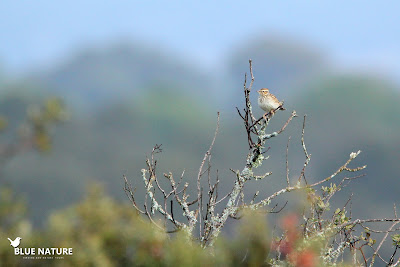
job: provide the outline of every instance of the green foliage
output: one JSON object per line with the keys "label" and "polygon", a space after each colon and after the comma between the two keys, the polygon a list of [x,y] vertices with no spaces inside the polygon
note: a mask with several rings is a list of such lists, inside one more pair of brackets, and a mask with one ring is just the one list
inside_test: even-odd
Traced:
{"label": "green foliage", "polygon": [[[26,128],[30,127],[33,135],[33,141],[38,150],[43,152],[50,150],[51,146],[51,139],[49,131],[54,124],[61,122],[67,119],[67,115],[63,103],[57,98],[50,98],[45,101],[43,105],[39,106],[34,106],[27,110],[27,116],[28,120]],[[23,135],[29,134],[29,130],[21,131],[22,136]]]}
{"label": "green foliage", "polygon": [[[105,193],[102,186],[95,184],[91,184],[86,197],[80,202],[61,211],[57,211],[49,217],[47,227],[34,233],[22,231],[20,227],[10,233],[2,224],[0,232],[23,237],[23,247],[73,247],[73,256],[66,256],[61,260],[25,260],[18,256],[14,256],[12,248],[6,241],[1,243],[0,261],[8,266],[23,265],[29,264],[35,266],[47,265],[56,266],[233,266],[267,266],[267,258],[270,247],[269,229],[266,225],[265,217],[258,214],[246,213],[230,240],[221,238],[217,241],[214,247],[205,249],[200,246],[197,241],[188,240],[186,235],[182,232],[170,235],[134,213],[131,206],[114,200]],[[24,205],[17,202],[11,201],[9,190],[2,197],[2,209],[6,212],[11,209],[21,215]]]}
{"label": "green foliage", "polygon": [[10,187],[2,186],[0,189],[0,235],[1,239],[0,246],[0,266],[17,266],[18,258],[17,260],[13,253],[13,249],[7,239],[8,237],[13,239],[18,236],[22,236],[28,239],[32,237],[32,228],[30,223],[27,219],[26,212],[27,210],[25,201],[13,191]]}
{"label": "green foliage", "polygon": [[92,185],[86,198],[80,203],[60,212],[53,214],[49,221],[48,236],[54,246],[66,246],[74,248],[74,256],[68,257],[63,261],[69,265],[92,266],[194,266],[198,264],[202,266],[208,266],[214,262],[213,258],[207,258],[209,253],[200,248],[198,244],[187,240],[181,232],[171,238],[161,229],[157,228],[149,222],[145,221],[133,212],[131,206],[117,202],[106,195],[100,186]]}
{"label": "green foliage", "polygon": [[[349,221],[349,219],[346,215],[346,211],[344,207],[341,211],[341,209],[337,208],[335,211],[334,216],[334,222],[335,224],[340,225]],[[349,227],[351,227],[350,225]]]}
{"label": "green foliage", "polygon": [[66,246],[74,248],[74,256],[66,258],[64,262],[69,265],[124,266],[224,266],[242,262],[242,266],[260,266],[265,262],[269,249],[268,229],[265,224],[265,218],[258,216],[246,215],[237,232],[237,236],[232,241],[220,240],[214,248],[204,249],[199,246],[198,242],[189,240],[183,232],[179,232],[171,236],[134,213],[130,205],[119,203],[106,196],[100,186],[92,185],[87,196],[82,202],[63,211],[55,213],[50,217],[48,230],[49,242],[57,246]]}
{"label": "green foliage", "polygon": [[[9,151],[24,151],[32,147],[41,152],[45,152],[50,150],[52,141],[51,134],[52,128],[57,124],[64,121],[68,118],[63,102],[59,98],[51,97],[45,100],[42,104],[34,104],[27,108],[25,106],[26,111],[25,118],[14,118],[14,114],[2,115],[0,113],[0,131],[4,133],[7,129],[9,118],[10,115],[12,120],[18,120],[18,122],[14,121],[13,122],[14,127],[10,131],[17,129],[17,136],[14,132],[13,137],[18,136],[18,138],[14,138],[10,143]],[[11,154],[4,154],[0,155],[3,158],[15,156],[12,152]]]}
{"label": "green foliage", "polygon": [[12,230],[19,221],[25,219],[26,209],[26,203],[21,197],[17,197],[10,187],[2,186],[0,189],[0,228],[8,230]]}
{"label": "green foliage", "polygon": [[400,234],[396,234],[392,236],[393,245],[397,247],[400,247]]}
{"label": "green foliage", "polygon": [[[329,266],[329,260],[323,265],[320,253],[334,253],[328,249],[332,234],[332,226],[318,219],[314,222],[321,226],[310,232],[314,223],[308,221],[308,226],[301,224],[301,217],[294,212],[282,216],[274,231],[275,239],[271,242],[271,228],[267,226],[265,215],[244,210],[241,219],[229,237],[221,236],[212,247],[202,248],[197,240],[190,240],[184,232],[180,231],[171,235],[166,233],[161,220],[155,220],[159,227],[134,212],[131,205],[119,202],[108,196],[100,184],[89,184],[86,196],[82,201],[63,210],[54,212],[48,219],[48,224],[43,230],[33,232],[29,222],[25,219],[26,213],[25,203],[9,189],[3,188],[0,193],[0,235],[14,238],[20,235],[23,239],[23,247],[73,247],[73,255],[67,256],[60,260],[29,260],[13,255],[13,250],[7,242],[0,243],[0,261],[7,266],[29,265],[34,266],[309,266]],[[332,222],[337,225],[349,222],[344,208],[335,210]],[[364,241],[370,247],[376,243],[367,228],[357,239]],[[393,246],[400,246],[400,235],[392,235]],[[306,227],[309,229],[305,236],[302,230]],[[349,225],[346,231],[352,231],[353,226]]]}
{"label": "green foliage", "polygon": [[268,259],[271,243],[269,231],[266,222],[266,218],[261,213],[251,212],[249,211],[244,213],[244,216],[240,222],[240,224],[235,232],[236,234],[235,238],[230,242],[226,244],[231,266],[240,263],[244,266],[267,266]]}

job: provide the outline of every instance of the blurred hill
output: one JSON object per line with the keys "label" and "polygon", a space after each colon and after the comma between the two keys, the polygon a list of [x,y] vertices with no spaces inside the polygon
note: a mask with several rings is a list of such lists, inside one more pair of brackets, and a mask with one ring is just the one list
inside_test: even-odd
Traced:
{"label": "blurred hill", "polygon": [[150,86],[158,84],[188,88],[193,95],[200,96],[210,93],[214,89],[215,83],[212,77],[202,72],[193,65],[179,57],[176,53],[162,49],[158,46],[153,46],[145,44],[125,42],[104,46],[93,46],[82,50],[58,66],[48,71],[33,73],[31,79],[52,89],[55,93],[65,96],[73,107],[87,110],[96,109],[127,97],[135,97]]}
{"label": "blurred hill", "polygon": [[[185,178],[192,182],[214,133],[217,110],[223,109],[220,132],[216,142],[213,159],[221,180],[228,190],[235,178],[228,169],[242,169],[247,152],[247,142],[242,123],[234,108],[242,103],[244,72],[248,72],[248,59],[252,57],[256,81],[254,89],[269,87],[280,98],[284,98],[287,111],[278,113],[270,125],[271,132],[279,128],[294,108],[300,115],[281,136],[270,141],[270,158],[261,172],[272,170],[274,174],[270,179],[254,185],[250,190],[265,185],[266,191],[272,191],[285,183],[285,155],[287,139],[292,136],[290,161],[292,165],[291,173],[298,173],[304,162],[300,144],[302,114],[307,113],[306,142],[313,157],[307,174],[310,179],[327,175],[346,160],[351,151],[364,150],[359,164],[367,164],[367,179],[355,181],[349,190],[361,193],[355,196],[368,209],[363,214],[391,210],[393,202],[397,201],[399,183],[396,179],[400,170],[397,162],[400,157],[398,136],[399,128],[399,89],[385,81],[368,76],[350,74],[341,76],[331,74],[327,60],[316,49],[289,39],[262,36],[249,43],[238,45],[238,49],[227,56],[225,71],[218,73],[203,73],[192,62],[181,60],[173,53],[137,44],[120,44],[112,46],[88,48],[51,70],[37,70],[16,82],[3,84],[1,91],[1,111],[12,121],[17,121],[34,97],[57,95],[65,100],[71,114],[70,121],[55,130],[53,149],[46,157],[28,153],[13,159],[6,167],[3,173],[5,181],[27,196],[31,215],[37,225],[41,225],[49,213],[81,198],[86,184],[93,180],[103,181],[109,193],[120,199],[126,198],[122,189],[122,174],[126,173],[137,187],[140,198],[142,184],[140,170],[145,167],[145,157],[156,143],[163,143],[164,152],[159,157],[159,173],[172,171],[178,177],[185,169]],[[258,116],[262,114],[256,106],[256,92],[251,92],[255,111]],[[372,211],[368,207],[380,207]]]}

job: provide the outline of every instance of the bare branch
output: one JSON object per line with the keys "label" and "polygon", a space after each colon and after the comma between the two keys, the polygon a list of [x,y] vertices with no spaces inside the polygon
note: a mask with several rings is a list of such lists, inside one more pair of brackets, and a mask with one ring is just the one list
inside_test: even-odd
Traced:
{"label": "bare branch", "polygon": [[302,129],[302,133],[301,142],[304,153],[306,157],[306,160],[303,166],[299,179],[298,180],[300,181],[302,177],[307,185],[307,181],[305,175],[305,170],[310,161],[310,157],[312,156],[308,154],[304,140],[305,125],[306,119],[306,115],[304,115],[303,125]]}
{"label": "bare branch", "polygon": [[289,174],[289,166],[288,159],[289,145],[291,138],[291,136],[289,136],[287,144],[286,153],[286,176],[287,186],[290,187]]}
{"label": "bare branch", "polygon": [[144,214],[145,212],[140,209],[139,208],[136,203],[135,200],[134,194],[136,190],[137,189],[132,189],[132,187],[130,183],[128,181],[126,175],[123,175],[124,181],[124,191],[131,202],[134,208],[140,213]]}

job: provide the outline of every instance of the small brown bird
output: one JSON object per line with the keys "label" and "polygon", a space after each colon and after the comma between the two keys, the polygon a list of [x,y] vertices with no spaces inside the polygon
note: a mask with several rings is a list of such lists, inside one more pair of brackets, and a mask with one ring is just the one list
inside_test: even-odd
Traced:
{"label": "small brown bird", "polygon": [[[258,100],[258,104],[261,109],[268,113],[270,112],[274,112],[275,108],[276,109],[283,104],[283,103],[278,100],[273,94],[269,92],[269,89],[265,88],[263,88],[258,91],[259,95]],[[284,110],[286,109],[282,107],[279,109]]]}

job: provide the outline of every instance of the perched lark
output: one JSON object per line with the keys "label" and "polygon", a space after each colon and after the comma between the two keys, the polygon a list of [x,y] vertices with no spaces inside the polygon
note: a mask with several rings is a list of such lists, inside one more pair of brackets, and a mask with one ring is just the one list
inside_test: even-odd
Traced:
{"label": "perched lark", "polygon": [[[258,91],[259,95],[258,100],[258,104],[261,109],[268,113],[273,113],[277,108],[283,104],[283,103],[278,100],[273,94],[269,92],[269,89],[265,88],[263,88]],[[284,110],[286,109],[282,107],[279,109]]]}

